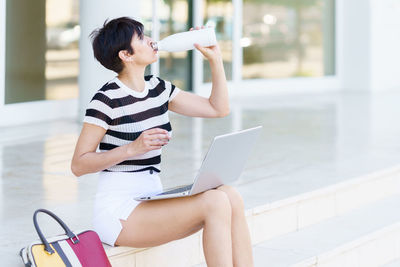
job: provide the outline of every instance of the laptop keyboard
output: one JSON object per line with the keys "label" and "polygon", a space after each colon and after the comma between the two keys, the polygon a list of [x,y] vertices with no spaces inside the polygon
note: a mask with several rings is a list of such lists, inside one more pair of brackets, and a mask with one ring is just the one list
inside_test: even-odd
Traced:
{"label": "laptop keyboard", "polygon": [[190,190],[193,185],[194,184],[189,184],[189,185],[182,187],[166,191],[162,193],[158,194],[159,195],[163,195],[176,193],[183,192]]}

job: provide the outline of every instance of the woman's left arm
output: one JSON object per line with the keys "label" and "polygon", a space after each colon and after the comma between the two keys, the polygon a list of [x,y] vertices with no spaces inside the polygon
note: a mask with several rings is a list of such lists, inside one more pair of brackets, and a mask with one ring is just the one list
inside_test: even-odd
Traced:
{"label": "woman's left arm", "polygon": [[196,49],[200,51],[209,62],[212,76],[212,91],[210,97],[206,98],[186,91],[182,91],[173,98],[169,104],[169,109],[177,113],[188,116],[197,117],[210,118],[223,117],[229,115],[229,98],[226,78],[224,70],[222,56],[218,44],[214,46],[205,47],[195,44]]}

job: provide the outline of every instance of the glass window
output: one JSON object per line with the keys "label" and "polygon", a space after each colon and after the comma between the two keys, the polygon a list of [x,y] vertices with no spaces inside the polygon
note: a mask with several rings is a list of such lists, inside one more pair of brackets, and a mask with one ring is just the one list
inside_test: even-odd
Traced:
{"label": "glass window", "polygon": [[54,100],[76,98],[78,94],[78,87],[77,80],[79,69],[79,48],[78,44],[80,35],[79,18],[79,0],[7,0],[6,5],[6,65],[5,104],[41,100]]}
{"label": "glass window", "polygon": [[[206,0],[204,4],[204,25],[211,26],[215,28],[216,35],[220,48],[222,54],[224,67],[227,80],[232,80],[232,29],[233,5],[231,0]],[[206,59],[203,65],[203,78],[204,82],[211,82],[211,70]]]}
{"label": "glass window", "polygon": [[334,0],[304,0],[300,1],[286,0],[243,0],[243,30],[241,44],[243,51],[243,66],[242,75],[244,79],[259,78],[279,78],[305,76],[316,77],[335,74],[334,31]]}
{"label": "glass window", "polygon": [[[160,0],[157,7],[158,17],[160,24],[160,40],[172,34],[190,30],[189,26],[192,19],[190,12],[191,8],[191,1],[181,0]],[[192,59],[192,51],[176,52],[171,53],[163,51],[159,51],[160,76],[162,79],[169,80],[178,87],[184,90],[191,90],[192,81],[191,81]]]}

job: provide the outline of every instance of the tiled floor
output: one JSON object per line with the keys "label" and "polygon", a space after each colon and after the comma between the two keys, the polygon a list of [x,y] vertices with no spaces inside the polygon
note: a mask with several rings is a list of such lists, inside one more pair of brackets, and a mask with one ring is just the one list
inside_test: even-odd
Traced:
{"label": "tiled floor", "polygon": [[[400,164],[400,105],[400,93],[383,93],[370,95],[365,93],[326,93],[324,94],[301,94],[289,96],[269,96],[254,98],[249,97],[233,100],[231,104],[231,115],[220,119],[209,119],[189,118],[174,114],[170,115],[174,132],[172,140],[163,150],[162,177],[164,186],[168,187],[190,182],[193,178],[212,139],[216,135],[259,125],[264,125],[261,137],[247,164],[246,169],[236,184],[244,198],[247,207],[252,207],[328,185],[374,171]],[[73,176],[69,169],[70,161],[81,125],[73,120],[61,120],[9,128],[0,128],[0,234],[0,253],[4,266],[17,266],[21,263],[17,255],[19,248],[36,238],[32,221],[32,213],[38,208],[47,208],[55,212],[75,230],[90,227],[93,199],[96,189],[97,174],[87,175],[78,179]],[[46,234],[50,235],[60,232],[54,223],[41,216],[40,221]]]}

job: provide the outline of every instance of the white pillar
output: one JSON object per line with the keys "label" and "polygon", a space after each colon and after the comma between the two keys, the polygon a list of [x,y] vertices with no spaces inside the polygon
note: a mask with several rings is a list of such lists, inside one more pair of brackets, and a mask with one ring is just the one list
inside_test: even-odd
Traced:
{"label": "white pillar", "polygon": [[379,91],[395,89],[400,90],[400,71],[398,67],[398,62],[400,62],[400,2],[397,0],[360,0],[346,1],[342,0],[338,18],[343,20],[338,24],[342,28],[341,45],[342,48],[338,50],[342,59],[339,66],[342,80],[342,87],[347,90],[362,90]]}
{"label": "white pillar", "polygon": [[[159,40],[160,25],[157,14],[157,10],[158,6],[157,4],[158,0],[152,0],[152,27],[151,38],[156,41]],[[157,61],[151,64],[151,74],[155,76],[159,76],[160,70],[159,72],[160,66],[160,62],[158,59]]]}
{"label": "white pillar", "polygon": [[335,50],[340,54],[341,59],[338,71],[341,74],[342,86],[345,90],[365,90],[369,88],[370,66],[370,8],[369,1],[361,0],[354,0],[350,1],[342,0],[341,5],[336,18],[343,21],[337,21],[335,25],[340,25],[342,34],[339,37],[341,42],[340,49]]}
{"label": "white pillar", "polygon": [[380,90],[387,90],[396,89],[400,90],[400,70],[399,66],[400,58],[400,1],[396,0],[370,0],[371,6],[371,63],[371,90],[375,91]]}
{"label": "white pillar", "polygon": [[234,83],[238,83],[242,81],[243,54],[243,49],[241,45],[243,18],[242,14],[243,12],[243,0],[232,0],[234,8],[233,25],[233,34],[232,39],[233,37],[232,50],[232,79]]}
{"label": "white pillar", "polygon": [[[203,63],[204,65],[203,57],[200,52],[195,49],[192,54],[193,54],[193,62],[192,60],[193,71],[192,76],[193,74],[193,84],[192,82],[193,87],[192,89],[194,93],[198,93],[200,92],[200,88],[203,83]],[[204,18],[203,13],[204,12],[199,12],[199,10],[203,10],[204,6],[204,1],[202,0],[194,0],[193,3],[193,21],[194,22],[190,23],[190,27],[194,27],[203,25]]]}
{"label": "white pillar", "polygon": [[105,20],[123,16],[129,16],[142,22],[140,16],[140,0],[115,0],[111,1],[107,0],[80,0],[80,24],[81,28],[80,49],[80,63],[79,84],[79,120],[82,121],[86,107],[96,91],[101,88],[102,85],[117,74],[107,69],[94,59],[91,43],[89,36],[93,30],[102,26]]}

